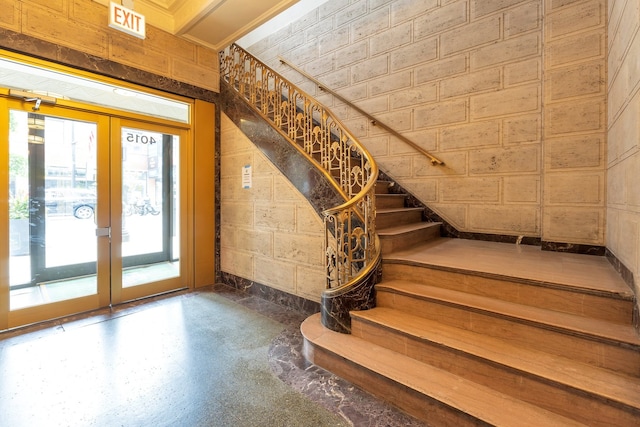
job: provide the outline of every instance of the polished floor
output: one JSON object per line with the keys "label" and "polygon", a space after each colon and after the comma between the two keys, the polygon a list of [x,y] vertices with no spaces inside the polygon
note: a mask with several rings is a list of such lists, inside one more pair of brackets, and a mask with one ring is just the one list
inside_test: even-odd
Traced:
{"label": "polished floor", "polygon": [[30,426],[268,426],[422,426],[419,422],[316,366],[308,364],[301,356],[302,339],[298,328],[305,315],[220,285],[195,292],[182,292],[0,334],[0,425],[15,427]]}

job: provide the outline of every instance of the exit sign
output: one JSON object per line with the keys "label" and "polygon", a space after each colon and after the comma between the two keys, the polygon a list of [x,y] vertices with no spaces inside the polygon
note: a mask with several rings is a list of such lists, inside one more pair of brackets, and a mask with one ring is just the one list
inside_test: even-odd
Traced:
{"label": "exit sign", "polygon": [[146,36],[145,27],[145,17],[142,15],[113,2],[110,3],[109,23],[109,27],[113,28],[144,40]]}

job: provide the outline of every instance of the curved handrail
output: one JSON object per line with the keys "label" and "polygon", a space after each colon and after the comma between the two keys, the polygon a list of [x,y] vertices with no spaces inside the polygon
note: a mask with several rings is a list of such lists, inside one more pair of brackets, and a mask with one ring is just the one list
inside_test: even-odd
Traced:
{"label": "curved handrail", "polygon": [[375,185],[378,175],[378,167],[370,153],[346,128],[335,115],[317,101],[239,46],[234,44],[221,52],[221,75],[261,116],[267,120],[301,152],[323,172],[336,187],[345,199],[344,204],[324,211],[327,287],[329,293],[341,292],[359,283],[379,262],[381,255],[379,240],[375,232]]}
{"label": "curved handrail", "polygon": [[314,83],[319,89],[328,93],[369,119],[371,124],[381,128],[390,133],[390,134],[404,142],[420,153],[429,158],[432,165],[444,165],[444,162],[433,155],[420,146],[382,122],[335,91],[326,86],[309,74],[294,65],[282,57],[280,55],[278,58],[280,62],[288,66]]}

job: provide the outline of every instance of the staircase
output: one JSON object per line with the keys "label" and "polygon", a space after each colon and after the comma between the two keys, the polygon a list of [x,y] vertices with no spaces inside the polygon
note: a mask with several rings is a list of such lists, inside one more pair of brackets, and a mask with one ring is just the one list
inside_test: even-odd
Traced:
{"label": "staircase", "polygon": [[404,196],[387,192],[390,183],[377,183],[376,222],[383,253],[382,281],[376,286],[376,309],[351,312],[352,335],[340,334],[324,328],[316,314],[302,324],[306,356],[311,361],[388,401],[432,426],[493,425],[508,426],[631,426],[640,424],[640,340],[631,322],[634,303],[632,292],[603,257],[547,252],[537,247],[439,237],[439,223],[422,223],[421,209],[404,208]]}
{"label": "staircase", "polygon": [[383,256],[433,239],[440,235],[440,222],[427,222],[422,219],[422,208],[413,208],[405,207],[406,193],[392,193],[388,190],[396,184],[386,181],[378,181],[376,187],[376,225],[381,244],[381,249]]}
{"label": "staircase", "polygon": [[[404,195],[389,194],[390,183],[379,183],[372,198],[378,170],[374,159],[327,109],[236,45],[221,54],[221,76],[243,99],[305,158],[335,180],[327,180],[346,202],[322,211],[325,221],[328,289],[322,294],[323,326],[320,313],[309,318],[301,325],[308,360],[393,403],[432,426],[492,425],[509,426],[633,426],[640,425],[640,340],[632,324],[634,301],[632,292],[603,257],[547,252],[537,247],[439,237],[442,224],[425,222],[422,208],[407,208]],[[267,145],[263,148],[286,165],[291,157]],[[382,252],[382,281],[377,284],[375,302],[372,294]],[[298,168],[291,171],[292,182],[299,182]],[[366,311],[349,311],[373,306],[377,307]],[[238,108],[235,102],[227,106],[232,111]]]}

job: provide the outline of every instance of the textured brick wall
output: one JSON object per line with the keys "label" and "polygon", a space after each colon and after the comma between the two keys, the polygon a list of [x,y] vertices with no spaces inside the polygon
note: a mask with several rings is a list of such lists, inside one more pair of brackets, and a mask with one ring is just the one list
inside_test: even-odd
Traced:
{"label": "textured brick wall", "polygon": [[[250,46],[249,50],[330,107],[375,156],[383,170],[461,231],[542,237],[546,241],[604,245],[605,184],[606,17],[605,0],[332,0],[268,37]],[[407,145],[371,124],[366,118],[322,92],[278,61],[279,54],[444,161],[447,166],[435,167]]]}
{"label": "textured brick wall", "polygon": [[[190,42],[148,25],[146,29],[147,38],[142,40],[108,27],[108,7],[89,0],[0,0],[0,26],[9,30],[105,59],[216,92],[219,90],[219,67],[217,53],[210,49],[197,46]],[[51,58],[64,63],[66,58]]]}
{"label": "textured brick wall", "polygon": [[609,39],[608,71],[609,75],[608,120],[608,143],[607,158],[608,162],[607,233],[607,246],[625,266],[635,274],[636,295],[640,296],[640,67],[640,0],[609,0]]}
{"label": "textured brick wall", "polygon": [[[324,226],[313,208],[295,188],[224,114],[221,121],[221,270],[319,303],[321,293],[325,286],[324,265]],[[252,189],[242,188],[242,168],[246,165],[252,165]]]}

